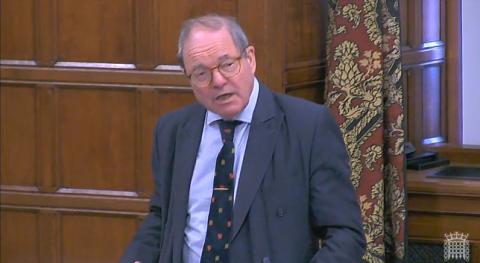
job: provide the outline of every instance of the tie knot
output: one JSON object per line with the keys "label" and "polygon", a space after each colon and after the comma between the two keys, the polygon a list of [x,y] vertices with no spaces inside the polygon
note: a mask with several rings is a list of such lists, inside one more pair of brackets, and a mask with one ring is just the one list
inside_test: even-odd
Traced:
{"label": "tie knot", "polygon": [[233,140],[235,127],[242,122],[240,121],[230,121],[220,120],[219,123],[221,135],[223,142],[228,141],[232,142]]}

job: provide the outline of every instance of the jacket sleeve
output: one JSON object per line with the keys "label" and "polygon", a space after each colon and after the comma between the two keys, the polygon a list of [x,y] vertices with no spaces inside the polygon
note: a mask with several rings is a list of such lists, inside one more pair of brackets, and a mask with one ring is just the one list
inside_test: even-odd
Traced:
{"label": "jacket sleeve", "polygon": [[355,191],[350,180],[349,158],[339,129],[331,114],[327,108],[322,108],[316,120],[316,129],[311,149],[310,176],[310,207],[312,223],[316,232],[322,241],[322,246],[310,261],[314,263],[327,262],[347,263],[360,262],[364,253],[366,244],[362,226],[361,215]]}
{"label": "jacket sleeve", "polygon": [[162,195],[169,194],[164,192],[164,181],[161,166],[160,155],[165,158],[169,158],[161,154],[160,151],[165,152],[165,149],[160,149],[162,137],[161,133],[162,129],[162,121],[159,121],[155,130],[154,141],[152,149],[152,166],[155,184],[155,191],[151,199],[149,213],[142,223],[140,227],[125,251],[120,261],[122,263],[132,263],[136,261],[143,263],[157,262],[160,255],[161,243],[164,231],[162,221],[166,211],[164,202],[166,199],[162,198]]}

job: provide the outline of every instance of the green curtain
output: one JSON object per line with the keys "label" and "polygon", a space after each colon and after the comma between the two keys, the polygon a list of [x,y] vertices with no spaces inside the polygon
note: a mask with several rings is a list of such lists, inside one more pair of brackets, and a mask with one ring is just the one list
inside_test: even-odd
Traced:
{"label": "green curtain", "polygon": [[363,223],[367,241],[367,250],[364,256],[365,262],[404,262],[406,243],[406,205],[404,143],[405,138],[403,92],[401,79],[402,69],[400,58],[400,17],[398,0],[329,0],[328,59],[328,68],[326,90],[326,103],[332,111],[342,131],[349,155],[352,172],[352,181],[356,189],[362,212]]}

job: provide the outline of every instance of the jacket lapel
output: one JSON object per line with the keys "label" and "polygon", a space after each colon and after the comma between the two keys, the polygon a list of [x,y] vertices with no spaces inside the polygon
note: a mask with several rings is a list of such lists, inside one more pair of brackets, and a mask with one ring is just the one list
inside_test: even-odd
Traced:
{"label": "jacket lapel", "polygon": [[172,211],[171,218],[173,225],[172,233],[173,241],[173,259],[182,259],[182,254],[183,240],[184,234],[183,234],[186,222],[189,191],[191,179],[202,134],[206,110],[202,107],[196,104],[191,111],[187,113],[189,115],[184,123],[179,128],[176,139],[175,156],[172,182],[171,197],[171,207]]}
{"label": "jacket lapel", "polygon": [[250,207],[261,184],[268,167],[271,163],[271,159],[276,142],[279,129],[283,119],[283,114],[279,113],[275,106],[273,94],[260,83],[259,95],[253,116],[248,140],[246,149],[237,193],[234,208],[232,240],[236,237],[240,228],[244,221]]}

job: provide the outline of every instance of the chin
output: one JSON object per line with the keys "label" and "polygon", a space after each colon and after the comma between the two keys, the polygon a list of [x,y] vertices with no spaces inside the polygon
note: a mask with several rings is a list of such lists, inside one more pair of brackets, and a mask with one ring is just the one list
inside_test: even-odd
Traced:
{"label": "chin", "polygon": [[231,119],[237,116],[241,112],[243,108],[239,106],[230,106],[232,107],[224,108],[218,107],[221,109],[214,111],[213,111],[221,116],[226,119]]}

